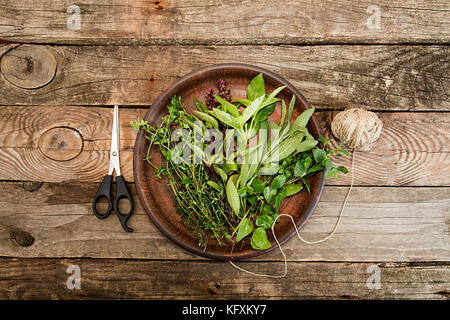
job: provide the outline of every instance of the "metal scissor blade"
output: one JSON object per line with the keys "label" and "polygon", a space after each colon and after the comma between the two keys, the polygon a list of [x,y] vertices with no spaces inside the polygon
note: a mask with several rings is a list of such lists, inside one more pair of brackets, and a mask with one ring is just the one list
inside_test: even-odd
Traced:
{"label": "metal scissor blade", "polygon": [[115,169],[117,175],[121,175],[120,169],[119,150],[119,122],[118,105],[114,106],[113,121],[112,135],[111,140],[111,145],[110,162],[109,175],[111,175],[112,174],[114,169]]}

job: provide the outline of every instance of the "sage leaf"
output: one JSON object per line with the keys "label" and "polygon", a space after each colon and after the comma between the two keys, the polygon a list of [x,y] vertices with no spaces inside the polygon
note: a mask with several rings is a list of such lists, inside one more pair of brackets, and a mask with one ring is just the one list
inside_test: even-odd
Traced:
{"label": "sage leaf", "polygon": [[250,100],[254,100],[258,97],[265,95],[265,84],[264,80],[263,75],[264,74],[260,73],[252,79],[249,84],[247,88],[247,99]]}
{"label": "sage leaf", "polygon": [[259,227],[255,230],[254,230],[252,235],[251,242],[252,247],[257,250],[262,250],[270,248],[272,246],[270,242],[267,237],[266,230],[260,227]]}
{"label": "sage leaf", "polygon": [[311,150],[318,144],[318,141],[317,141],[313,139],[306,139],[300,143],[296,149],[297,153],[304,152]]}
{"label": "sage leaf", "polygon": [[228,178],[226,173],[217,165],[213,165],[213,168],[215,172],[219,175],[224,183],[226,183],[227,179]]}
{"label": "sage leaf", "polygon": [[207,181],[207,184],[213,188],[220,192],[221,190],[221,189],[217,183],[213,181]]}
{"label": "sage leaf", "polygon": [[237,234],[237,236],[236,241],[239,242],[253,231],[253,226],[250,220],[251,219],[245,218],[241,221]]}
{"label": "sage leaf", "polygon": [[238,193],[235,185],[232,179],[230,178],[227,183],[226,188],[226,194],[228,202],[233,211],[238,215],[239,215],[240,205],[240,201]]}
{"label": "sage leaf", "polygon": [[287,108],[284,100],[282,100],[282,112],[280,122],[280,126],[283,127],[286,116]]}
{"label": "sage leaf", "polygon": [[225,124],[237,130],[241,127],[241,117],[237,118],[232,116],[228,113],[216,108],[213,108],[212,113],[212,115]]}
{"label": "sage leaf", "polygon": [[238,102],[246,107],[251,104],[252,101],[247,99],[234,99],[234,101]]}
{"label": "sage leaf", "polygon": [[255,99],[248,107],[244,109],[244,111],[242,115],[241,124],[242,125],[248,121],[262,106],[263,98],[264,100],[264,95],[262,95]]}
{"label": "sage leaf", "polygon": [[237,107],[233,104],[221,98],[220,96],[214,95],[214,96],[224,109],[226,111],[230,114],[235,117],[240,117],[241,114],[240,113]]}
{"label": "sage leaf", "polygon": [[290,102],[289,106],[288,111],[287,123],[290,123],[293,111],[293,109],[295,105],[296,98],[295,95],[293,95]]}
{"label": "sage leaf", "polygon": [[194,112],[199,118],[203,120],[212,127],[216,129],[219,129],[219,126],[217,120],[213,117],[208,114],[207,114],[203,112],[198,111],[194,111]]}
{"label": "sage leaf", "polygon": [[299,128],[302,127],[306,127],[306,126],[309,121],[311,117],[314,112],[315,108],[310,108],[306,110],[303,113],[298,116],[293,125],[293,127]]}

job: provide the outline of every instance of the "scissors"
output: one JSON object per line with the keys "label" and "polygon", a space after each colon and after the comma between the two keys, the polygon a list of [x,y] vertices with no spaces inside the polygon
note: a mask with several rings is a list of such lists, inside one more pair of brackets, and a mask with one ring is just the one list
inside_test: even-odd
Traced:
{"label": "scissors", "polygon": [[[127,226],[127,222],[134,210],[134,203],[120,170],[119,147],[119,121],[118,108],[117,104],[114,108],[113,122],[110,157],[110,164],[108,173],[104,178],[102,183],[97,192],[92,204],[93,213],[100,219],[103,219],[109,216],[112,211],[114,210],[124,230],[128,232],[133,232],[134,230]],[[97,203],[103,197],[108,200],[108,209],[103,213],[99,213],[97,210]],[[122,199],[127,199],[129,206],[129,211],[125,214],[119,211],[119,201]],[[114,169],[116,173],[116,195],[114,203],[112,197],[112,182]]]}

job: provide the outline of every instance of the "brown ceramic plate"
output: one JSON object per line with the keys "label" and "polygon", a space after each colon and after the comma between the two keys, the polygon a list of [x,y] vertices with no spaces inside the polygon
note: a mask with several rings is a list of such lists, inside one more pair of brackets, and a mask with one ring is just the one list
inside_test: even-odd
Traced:
{"label": "brown ceramic plate", "polygon": [[[138,195],[143,207],[153,222],[164,235],[181,247],[203,257],[222,260],[235,260],[253,257],[264,254],[278,247],[269,231],[269,239],[274,245],[269,249],[260,251],[252,249],[248,238],[235,245],[219,246],[213,238],[209,240],[205,249],[198,246],[198,241],[182,223],[174,205],[174,197],[166,179],[156,179],[154,168],[144,161],[144,155],[149,147],[142,131],[137,136],[134,151],[134,176]],[[167,112],[167,107],[172,96],[177,95],[182,97],[187,111],[194,110],[193,98],[197,97],[203,101],[206,90],[214,86],[219,78],[223,78],[231,90],[233,98],[245,98],[247,86],[252,78],[259,73],[263,73],[266,86],[266,92],[271,92],[278,87],[283,85],[287,87],[278,96],[288,103],[293,95],[297,96],[292,118],[295,119],[301,112],[310,107],[309,103],[293,85],[276,74],[261,68],[249,65],[239,64],[222,64],[203,68],[186,75],[171,85],[154,103],[146,114],[144,119],[155,125],[160,123],[162,118]],[[324,176],[323,171],[310,178],[311,192],[310,196],[305,189],[297,195],[284,200],[280,213],[288,213],[292,215],[298,228],[302,227],[311,215],[319,200],[324,185]],[[295,234],[295,229],[289,218],[283,217],[276,225],[275,230],[279,241],[282,245]],[[309,132],[317,139],[321,132],[317,119],[313,116],[308,125]],[[271,119],[280,121],[281,109],[277,107]],[[159,152],[155,150],[152,154],[157,158]]]}

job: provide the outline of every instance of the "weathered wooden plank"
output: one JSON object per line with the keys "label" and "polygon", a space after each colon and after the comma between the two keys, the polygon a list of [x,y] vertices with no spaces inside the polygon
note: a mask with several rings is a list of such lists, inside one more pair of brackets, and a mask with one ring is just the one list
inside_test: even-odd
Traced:
{"label": "weathered wooden plank", "polygon": [[[0,299],[78,299],[82,298],[99,299],[265,299],[448,299],[450,283],[450,269],[448,264],[434,263],[338,263],[312,262],[290,263],[287,277],[281,279],[257,278],[235,269],[226,262],[196,261],[145,261],[82,259],[20,259],[0,258]],[[262,273],[276,274],[282,270],[282,264],[274,262],[242,263],[246,268]],[[66,273],[67,268],[74,265],[80,268],[80,289],[67,289],[67,278],[71,275]],[[380,280],[379,287],[374,287],[373,276],[375,272],[379,272]]]}
{"label": "weathered wooden plank", "polygon": [[[0,107],[0,179],[45,182],[60,182],[75,181],[90,182],[101,181],[107,171],[109,163],[109,149],[112,121],[112,108],[44,106],[33,106],[29,107]],[[371,151],[357,153],[355,163],[355,184],[360,185],[395,186],[449,186],[450,169],[449,162],[450,113],[379,113],[380,117],[385,125],[381,137]],[[120,112],[121,129],[121,158],[122,172],[128,181],[133,181],[132,166],[132,156],[136,133],[129,125],[130,121],[143,116],[147,110],[122,108]],[[324,129],[330,135],[328,128],[332,117],[332,112],[318,112]],[[338,180],[330,179],[326,183],[337,185],[350,185],[351,175],[343,175]],[[350,157],[336,160],[350,168]]]}
{"label": "weathered wooden plank", "polygon": [[[450,67],[450,48],[446,46],[222,46],[141,46],[134,47],[112,46],[56,46],[47,48],[57,61],[56,75],[50,83],[37,89],[26,89],[15,86],[4,77],[0,77],[0,105],[31,105],[36,104],[59,105],[150,105],[173,81],[190,72],[204,66],[221,63],[239,62],[257,65],[279,74],[294,84],[314,106],[325,108],[340,108],[357,105],[376,110],[450,110],[449,94],[450,82],[447,74]],[[19,59],[14,64],[16,69],[8,71],[8,77],[25,78],[38,74],[33,66],[42,58],[38,50],[22,45],[6,53],[2,59]]]}
{"label": "weathered wooden plank", "polygon": [[[134,233],[124,233],[115,215],[101,221],[92,214],[91,203],[99,184],[95,183],[85,184],[19,183],[1,182],[0,190],[0,256],[23,257],[81,257],[159,259],[197,259],[199,258],[175,246],[156,229],[144,212],[136,196],[134,198],[136,206],[135,214],[130,220],[130,225],[135,229]],[[395,188],[357,187],[352,192],[341,224],[333,238],[323,244],[309,245],[300,242],[296,236],[283,247],[290,261],[394,261],[398,262],[437,261],[450,261],[450,244],[448,230],[450,219],[450,188]],[[347,187],[326,187],[315,213],[302,230],[302,236],[310,241],[322,238],[334,227]],[[258,260],[281,260],[282,256],[278,250],[258,258]],[[131,193],[135,195],[134,185],[130,185]]]}
{"label": "weathered wooden plank", "polygon": [[98,1],[84,0],[73,3],[69,1],[56,2],[47,0],[22,1],[2,0],[0,39],[13,41],[47,43],[93,43],[112,44],[156,43],[177,44],[181,43],[250,44],[283,44],[322,43],[326,42],[341,43],[429,43],[448,42],[450,38],[449,24],[450,18],[448,1],[443,0],[425,1],[403,0],[379,0],[375,2],[352,0],[341,1],[323,0],[319,1],[307,0],[280,0],[275,2],[270,0],[248,1],[222,0],[152,0],[120,1],[102,0]]}

